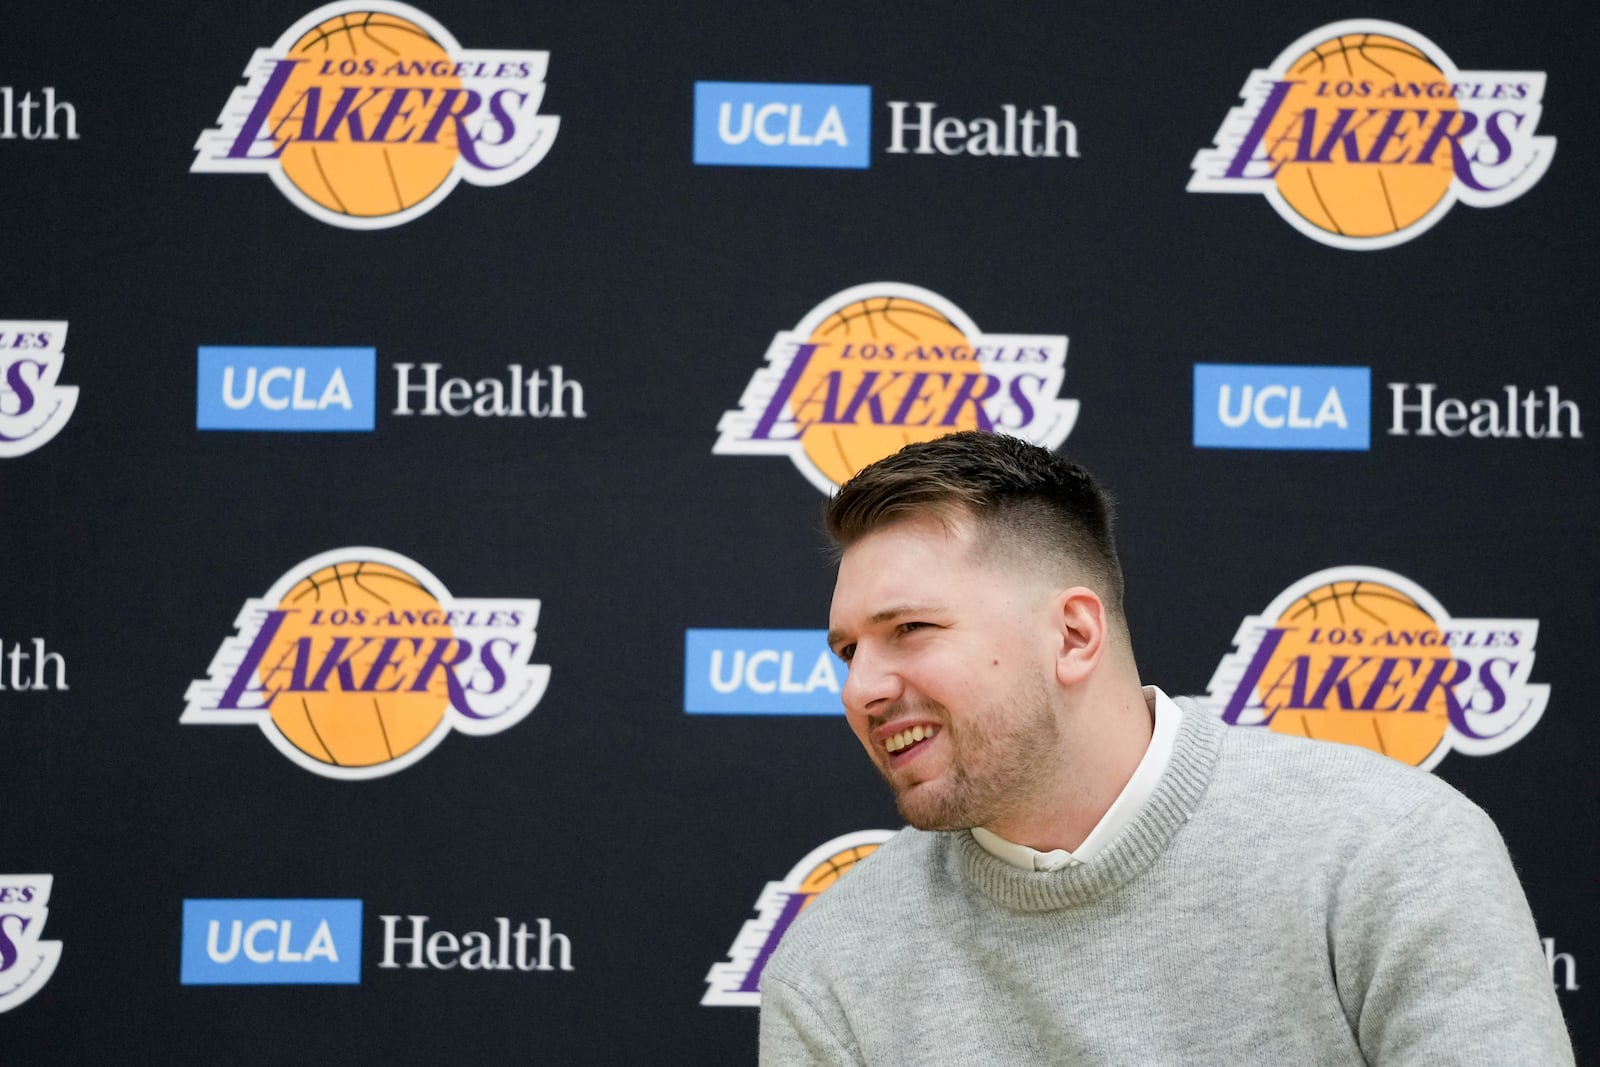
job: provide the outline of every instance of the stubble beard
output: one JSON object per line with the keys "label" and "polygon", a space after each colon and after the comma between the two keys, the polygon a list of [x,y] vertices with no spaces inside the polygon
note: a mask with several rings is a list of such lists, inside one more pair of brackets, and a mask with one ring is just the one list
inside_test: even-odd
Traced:
{"label": "stubble beard", "polygon": [[885,767],[879,766],[895,792],[896,805],[903,819],[916,830],[949,831],[988,825],[1034,805],[1057,766],[1059,728],[1043,687],[1016,694],[954,728],[946,708],[932,701],[924,705],[944,723],[942,733],[951,753],[944,773],[934,781],[903,787],[895,783]]}

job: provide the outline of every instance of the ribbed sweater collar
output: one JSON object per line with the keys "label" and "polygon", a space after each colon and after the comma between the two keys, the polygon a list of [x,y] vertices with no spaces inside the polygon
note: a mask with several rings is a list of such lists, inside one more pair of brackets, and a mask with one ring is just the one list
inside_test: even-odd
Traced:
{"label": "ribbed sweater collar", "polygon": [[1150,867],[1163,852],[1197,806],[1212,776],[1226,725],[1200,707],[1184,699],[1184,714],[1170,763],[1140,813],[1105,850],[1088,863],[1047,872],[1026,871],[1005,863],[980,846],[968,831],[954,832],[956,857],[964,876],[979,890],[1005,908],[1029,912],[1054,910],[1089,903],[1127,884]]}

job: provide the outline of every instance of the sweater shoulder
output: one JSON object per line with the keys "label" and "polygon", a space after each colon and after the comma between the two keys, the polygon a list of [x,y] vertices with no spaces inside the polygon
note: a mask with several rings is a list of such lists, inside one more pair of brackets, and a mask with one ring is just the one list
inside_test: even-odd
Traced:
{"label": "sweater shoulder", "polygon": [[1248,727],[1225,727],[1222,752],[1213,788],[1220,797],[1233,801],[1246,792],[1286,813],[1301,813],[1311,823],[1334,816],[1347,827],[1371,834],[1434,812],[1446,817],[1483,818],[1481,810],[1451,785],[1431,773],[1366,748],[1344,743],[1309,739]]}

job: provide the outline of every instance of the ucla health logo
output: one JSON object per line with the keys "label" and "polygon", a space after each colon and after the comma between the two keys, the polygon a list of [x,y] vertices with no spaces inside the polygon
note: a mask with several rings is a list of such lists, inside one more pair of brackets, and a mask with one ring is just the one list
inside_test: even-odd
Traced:
{"label": "ucla health logo", "polygon": [[954,304],[932,291],[901,283],[881,282],[852,287],[829,297],[806,314],[793,330],[779,331],[766,351],[766,365],[754,373],[736,409],[723,414],[714,454],[787,456],[815,487],[829,494],[858,470],[912,442],[933,439],[958,430],[1002,431],[1054,450],[1066,439],[1075,424],[1080,403],[1056,396],[1064,381],[1067,345],[1065,335],[986,334]]}
{"label": "ucla health logo", "polygon": [[685,632],[685,711],[689,713],[798,715],[843,713],[838,661],[828,646],[824,630],[770,630],[692,629]]}
{"label": "ucla health logo", "polygon": [[1576,992],[1580,987],[1577,976],[1576,956],[1569,952],[1556,952],[1556,940],[1551,937],[1542,937],[1541,941],[1545,954],[1552,982],[1558,992]]}
{"label": "ucla health logo", "polygon": [[539,612],[539,600],[454,598],[434,575],[406,556],[378,548],[352,547],[321,553],[291,568],[263,597],[247,599],[234,624],[238,634],[223,641],[205,677],[190,684],[180,723],[256,725],[282,754],[309,771],[334,779],[368,779],[391,774],[421,760],[454,729],[473,735],[497,734],[520,721],[538,704],[548,685],[550,667],[531,663]]}
{"label": "ucla health logo", "polygon": [[464,49],[439,22],[409,5],[381,0],[356,0],[321,6],[295,23],[269,48],[256,49],[245,69],[247,84],[233,90],[214,127],[198,137],[191,172],[266,174],[293,204],[316,219],[345,228],[370,230],[400,225],[430,211],[463,180],[477,186],[500,186],[527,174],[549,152],[559,127],[558,117],[538,114],[545,91],[548,52]]}
{"label": "ucla health logo", "polygon": [[1499,752],[1527,736],[1545,712],[1549,686],[1530,683],[1538,620],[1452,617],[1425,589],[1399,574],[1371,567],[1343,566],[1312,573],[1284,590],[1258,615],[1246,616],[1233,639],[1235,651],[1222,659],[1201,701],[1230,725],[1353,744],[1429,770],[1453,750],[1474,756]]}
{"label": "ucla health logo", "polygon": [[76,408],[78,387],[58,384],[63,364],[67,323],[63,321],[0,320],[0,457],[14,457],[29,453],[55,438]]}
{"label": "ucla health logo", "polygon": [[1497,207],[1522,195],[1541,179],[1553,158],[1555,138],[1537,135],[1547,74],[1533,71],[1459,70],[1433,41],[1399,24],[1358,18],[1320,27],[1290,44],[1267,69],[1251,71],[1240,92],[1244,105],[1231,109],[1215,135],[1214,147],[1200,151],[1192,162],[1191,192],[1262,194],[1295,229],[1321,243],[1343,249],[1380,249],[1407,242],[1433,227],[1458,200],[1474,207]]}
{"label": "ucla health logo", "polygon": [[374,427],[375,405],[376,353],[374,348],[343,348],[203,346],[198,349],[196,426],[204,430],[322,431],[371,431]]}
{"label": "ucla health logo", "polygon": [[48,915],[48,903],[53,882],[53,875],[0,875],[0,1014],[13,1009],[33,997],[51,978],[59,961],[61,942],[42,940],[42,934]]}
{"label": "ucla health logo", "polygon": [[79,140],[75,106],[64,100],[57,100],[55,87],[43,86],[39,99],[35,99],[32,90],[23,89],[19,95],[14,86],[2,86],[0,90],[0,141],[21,139],[26,141],[45,140]]}
{"label": "ucla health logo", "polygon": [[1201,448],[1366,450],[1370,448],[1370,368],[1361,367],[1285,366],[1219,364],[1196,364],[1194,370],[1193,445]]}
{"label": "ucla health logo", "polygon": [[[66,680],[66,660],[61,652],[48,650],[45,639],[38,637],[20,639],[0,637],[0,692],[66,691],[70,688]],[[4,668],[9,663],[9,672]]]}
{"label": "ucla health logo", "polygon": [[[383,954],[377,966],[381,969],[423,969],[475,971],[574,972],[571,940],[566,934],[555,931],[550,918],[537,918],[532,930],[526,921],[519,921],[514,930],[510,916],[495,916],[493,933],[487,930],[469,930],[461,933],[444,929],[429,930],[430,916],[419,914],[404,915],[379,915],[383,930]],[[400,925],[403,917],[408,926]]]}
{"label": "ucla health logo", "polygon": [[705,979],[709,986],[700,1003],[704,1006],[760,1006],[760,979],[766,963],[790,926],[808,904],[894,835],[894,830],[866,830],[843,835],[820,845],[800,860],[781,881],[768,882],[758,898],[755,918],[746,921],[729,950],[729,961],[713,965]]}
{"label": "ucla health logo", "polygon": [[694,96],[694,160],[696,164],[796,167],[863,168],[870,167],[871,91],[870,86],[767,83],[696,82]]}
{"label": "ucla health logo", "polygon": [[361,981],[362,901],[353,899],[186,899],[183,903],[183,922],[180,981],[183,985],[312,984],[357,984]]}

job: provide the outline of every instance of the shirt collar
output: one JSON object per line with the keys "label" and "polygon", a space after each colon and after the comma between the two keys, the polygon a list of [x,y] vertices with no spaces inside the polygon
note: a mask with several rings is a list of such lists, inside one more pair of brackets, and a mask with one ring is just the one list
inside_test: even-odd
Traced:
{"label": "shirt collar", "polygon": [[1088,862],[1114,840],[1118,833],[1135,819],[1155,789],[1172,756],[1182,711],[1163,691],[1154,686],[1145,686],[1142,691],[1153,718],[1152,736],[1147,749],[1132,775],[1104,815],[1077,849],[1043,852],[1007,840],[981,827],[971,828],[972,836],[984,849],[1005,862],[1025,870],[1047,871]]}

